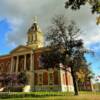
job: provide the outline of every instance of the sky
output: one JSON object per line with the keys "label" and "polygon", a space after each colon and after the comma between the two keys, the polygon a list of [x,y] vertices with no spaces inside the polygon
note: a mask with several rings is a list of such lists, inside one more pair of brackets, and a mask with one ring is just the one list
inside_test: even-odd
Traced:
{"label": "sky", "polygon": [[82,6],[80,10],[74,11],[73,11],[69,9],[65,9],[64,6],[66,0],[0,0],[0,55],[6,54],[16,47],[21,44],[25,44],[27,40],[27,32],[28,28],[32,25],[34,18],[34,16],[37,16],[39,25],[40,25],[42,31],[43,31],[45,35],[47,31],[47,28],[50,24],[50,22],[53,16],[61,14],[67,15],[65,16],[70,20],[74,20],[80,28],[82,33],[80,36],[84,41],[86,47],[95,51],[95,57],[89,55],[88,57],[87,55],[87,60],[92,63],[91,68],[96,75],[100,75],[100,50],[99,52],[100,46],[100,25],[97,26],[96,23],[96,19],[97,15],[95,14],[91,14],[91,9],[89,5],[87,4],[86,6]]}

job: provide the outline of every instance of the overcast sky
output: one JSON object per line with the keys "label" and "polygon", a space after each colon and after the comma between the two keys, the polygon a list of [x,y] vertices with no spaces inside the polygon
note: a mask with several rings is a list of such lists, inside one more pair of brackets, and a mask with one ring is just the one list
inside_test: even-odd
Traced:
{"label": "overcast sky", "polygon": [[[74,20],[81,29],[82,33],[84,33],[80,36],[84,39],[85,43],[85,46],[92,49],[96,51],[96,55],[98,55],[99,56],[95,59],[91,59],[89,58],[91,62],[97,61],[97,63],[93,65],[96,66],[99,68],[100,68],[99,57],[100,59],[100,51],[99,53],[100,45],[100,26],[97,26],[96,23],[96,15],[91,14],[91,10],[89,6],[88,5],[86,6],[81,7],[81,9],[77,11],[73,11],[64,8],[64,4],[66,0],[0,0],[0,55],[7,53],[13,48],[20,44],[25,44],[26,42],[26,35],[28,28],[32,25],[34,16],[37,16],[38,18],[38,22],[40,26],[42,31],[46,34],[46,29],[50,24],[51,18],[56,15],[59,14],[65,14],[69,20]],[[98,71],[99,73],[100,71],[100,70]]]}
{"label": "overcast sky", "polygon": [[[32,0],[1,0],[0,3],[0,14],[1,20],[5,18],[6,21],[10,24],[11,30],[10,32],[6,34],[6,39],[8,44],[12,44],[14,45],[22,43],[20,42],[25,42],[25,38],[28,27],[29,28],[33,21],[34,16],[36,16],[38,17],[38,21],[41,27],[45,34],[46,31],[45,28],[48,27],[49,24],[52,17],[57,14],[65,14],[68,18],[69,19],[73,19],[79,26],[84,34],[83,35],[87,41],[88,42],[98,41],[100,36],[99,31],[99,29],[100,27],[97,26],[95,20],[96,22],[96,16],[91,14],[90,8],[86,6],[87,7],[82,7],[81,10],[74,12],[76,11],[67,10],[64,8],[64,4],[66,0]],[[94,37],[94,33],[95,35],[97,37]],[[17,33],[17,37],[16,35]],[[85,34],[87,35],[84,35]],[[89,39],[86,39],[87,38]]]}

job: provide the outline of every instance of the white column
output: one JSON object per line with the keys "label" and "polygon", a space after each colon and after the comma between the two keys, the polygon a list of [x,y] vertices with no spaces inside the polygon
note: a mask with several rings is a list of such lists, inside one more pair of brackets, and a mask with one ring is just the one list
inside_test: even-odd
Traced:
{"label": "white column", "polygon": [[13,70],[13,57],[11,57],[11,69],[10,71],[12,74]]}
{"label": "white column", "polygon": [[19,62],[19,56],[17,56],[16,63],[16,74],[18,72],[18,68]]}
{"label": "white column", "polygon": [[26,69],[26,55],[24,55],[24,72]]}
{"label": "white column", "polygon": [[30,71],[33,71],[33,61],[32,52],[30,55]]}

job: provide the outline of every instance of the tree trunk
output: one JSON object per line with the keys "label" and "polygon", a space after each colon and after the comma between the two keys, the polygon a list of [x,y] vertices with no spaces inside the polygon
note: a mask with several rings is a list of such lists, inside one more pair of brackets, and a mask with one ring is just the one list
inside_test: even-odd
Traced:
{"label": "tree trunk", "polygon": [[73,65],[71,68],[71,73],[73,80],[74,89],[75,95],[76,95],[80,94],[78,92],[78,86],[76,77],[75,72],[73,68]]}

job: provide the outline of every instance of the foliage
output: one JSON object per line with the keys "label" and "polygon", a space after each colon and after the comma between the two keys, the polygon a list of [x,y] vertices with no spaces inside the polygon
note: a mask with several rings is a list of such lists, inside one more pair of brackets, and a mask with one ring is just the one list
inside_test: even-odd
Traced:
{"label": "foliage", "polygon": [[95,13],[95,12],[99,14],[100,12],[100,1],[98,0],[68,0],[67,2],[66,0],[65,7],[65,8],[69,8],[69,7],[73,10],[81,9],[80,8],[81,6],[87,4],[85,3],[89,3],[91,7],[91,12],[94,13]]}
{"label": "foliage", "polygon": [[61,52],[54,50],[56,49],[51,49],[53,50],[46,51],[41,54],[41,56],[40,60],[42,64],[42,66],[46,68],[46,69],[56,67],[60,66],[59,65],[59,63],[64,63],[64,59],[65,61],[64,56]]}
{"label": "foliage", "polygon": [[76,70],[77,79],[83,82],[84,82],[94,77],[94,73],[92,71],[90,65],[91,67],[91,63],[88,64],[86,60],[84,60],[81,62],[81,66]]}
{"label": "foliage", "polygon": [[[74,21],[71,21],[67,26],[66,22],[65,17],[66,16],[60,15],[53,18],[53,22],[52,26],[50,26],[46,39],[48,42],[49,40],[49,45],[50,51],[46,51],[41,54],[41,60],[43,63],[44,68],[46,64],[46,67],[51,67],[57,65],[59,63],[63,63],[63,65],[67,65],[66,64],[70,66],[71,63],[76,63],[76,60],[78,60],[78,62],[81,62],[76,64],[78,65],[73,67],[75,68],[73,69],[77,70],[80,68],[78,67],[85,66],[82,62],[84,62],[85,65],[87,63],[84,55],[87,51],[84,47],[83,45],[83,41],[81,39],[77,39],[78,35],[79,37],[80,31],[80,30],[76,25]],[[74,62],[71,62],[72,61]]]}
{"label": "foliage", "polygon": [[[78,96],[73,96],[70,92],[70,94],[67,92],[66,91],[64,96],[62,95],[58,96],[60,95],[54,96],[47,96],[45,95],[41,97],[30,97],[32,96],[28,97],[23,97],[25,96],[21,97],[17,97],[19,98],[13,97],[15,98],[3,99],[6,100],[99,100],[100,98],[100,92],[89,92],[83,91],[85,92],[80,92],[80,95]],[[58,92],[61,94],[62,94],[62,92]],[[38,91],[38,93],[39,93],[39,92]],[[40,93],[41,95],[41,92]],[[91,97],[91,95],[92,95],[92,96]],[[1,100],[2,100],[2,99],[1,98]]]}
{"label": "foliage", "polygon": [[28,81],[27,78],[27,77],[25,72],[21,72],[18,76],[18,82],[21,84],[26,85]]}
{"label": "foliage", "polygon": [[44,52],[44,54],[42,54],[41,59],[42,57],[42,62],[44,66],[49,67],[51,66],[52,67],[60,63],[61,63],[66,66],[66,65],[70,66],[71,70],[71,72],[73,79],[75,94],[77,95],[78,93],[76,77],[76,73],[77,69],[82,66],[82,63],[80,62],[86,61],[84,54],[89,50],[85,49],[83,44],[84,44],[82,40],[80,39],[78,39],[78,37],[80,34],[81,33],[79,28],[77,26],[75,22],[73,21],[72,21],[68,24],[67,25],[65,16],[61,15],[57,15],[59,16],[54,17],[52,21],[52,24],[49,29],[46,40],[47,40],[49,44],[48,46],[49,46],[51,51],[50,51],[51,53]]}
{"label": "foliage", "polygon": [[80,92],[81,95],[77,96],[73,96],[73,93],[63,92],[36,92],[24,93],[20,92],[22,93],[11,93],[13,92],[9,93],[1,93],[0,96],[0,100],[22,100],[20,99],[25,100],[55,100],[53,99],[58,100],[94,100],[95,97],[95,100],[99,100],[100,96],[100,92],[89,92],[83,91],[85,92]]}
{"label": "foliage", "polygon": [[22,92],[23,91],[23,87],[25,86],[8,86],[10,87],[6,87],[3,92],[10,92],[8,91],[13,92]]}
{"label": "foliage", "polygon": [[32,97],[38,97],[51,96],[60,96],[71,95],[73,93],[60,92],[29,92],[31,93],[18,92],[12,93],[14,92],[9,93],[5,92],[6,93],[0,93],[0,98],[4,99],[13,98],[19,98]]}

